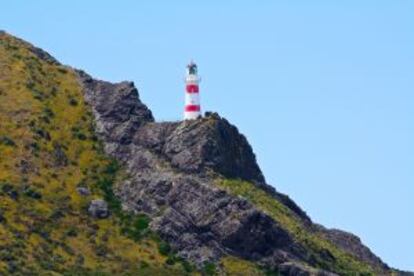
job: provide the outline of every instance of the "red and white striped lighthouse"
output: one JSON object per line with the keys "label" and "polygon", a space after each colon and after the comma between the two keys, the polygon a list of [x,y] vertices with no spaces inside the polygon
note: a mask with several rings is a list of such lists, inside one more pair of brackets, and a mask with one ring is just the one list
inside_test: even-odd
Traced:
{"label": "red and white striped lighthouse", "polygon": [[185,105],[184,120],[193,120],[199,118],[201,115],[200,101],[199,92],[199,85],[200,79],[197,73],[197,66],[192,60],[187,66],[187,71],[185,79],[186,86],[185,101]]}

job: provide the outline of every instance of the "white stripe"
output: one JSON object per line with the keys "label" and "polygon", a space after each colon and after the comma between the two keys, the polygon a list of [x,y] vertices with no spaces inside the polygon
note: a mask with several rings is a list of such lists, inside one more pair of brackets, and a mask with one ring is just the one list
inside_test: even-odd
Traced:
{"label": "white stripe", "polygon": [[200,103],[200,98],[198,93],[186,93],[185,96],[185,105],[199,105]]}
{"label": "white stripe", "polygon": [[190,120],[197,119],[201,114],[201,112],[195,111],[189,111],[187,112],[188,111],[184,112],[184,119],[186,120]]}

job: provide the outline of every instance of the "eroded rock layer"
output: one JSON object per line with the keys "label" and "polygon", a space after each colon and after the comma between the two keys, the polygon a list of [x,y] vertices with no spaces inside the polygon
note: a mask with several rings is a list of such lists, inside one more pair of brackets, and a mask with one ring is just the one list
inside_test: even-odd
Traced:
{"label": "eroded rock layer", "polygon": [[286,274],[311,273],[330,274],[326,271],[308,269],[306,265],[320,266],[319,258],[327,258],[329,262],[335,263],[335,258],[328,250],[309,254],[308,249],[279,222],[243,198],[231,195],[214,184],[224,178],[239,179],[248,181],[284,205],[294,217],[302,223],[307,232],[324,233],[326,240],[336,243],[348,253],[382,271],[387,271],[388,267],[378,258],[365,248],[359,240],[353,239],[338,238],[338,233],[315,226],[308,216],[288,197],[278,192],[266,183],[252,149],[244,136],[238,132],[237,128],[216,114],[210,114],[204,118],[192,121],[156,123],[149,109],[139,100],[138,92],[132,83],[125,82],[114,84],[93,79],[83,72],[79,72],[79,78],[85,89],[85,98],[94,112],[98,135],[104,142],[106,152],[124,164],[130,177],[118,186],[116,192],[121,199],[125,209],[150,214],[154,219],[151,226],[156,231],[173,246],[179,255],[200,265],[206,262],[215,262],[225,255],[229,254],[256,261],[268,267],[278,269]]}

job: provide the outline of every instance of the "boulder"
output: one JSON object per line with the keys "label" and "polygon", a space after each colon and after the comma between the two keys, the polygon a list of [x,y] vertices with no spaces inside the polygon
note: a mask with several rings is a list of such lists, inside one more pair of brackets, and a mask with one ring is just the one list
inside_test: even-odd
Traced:
{"label": "boulder", "polygon": [[109,212],[108,205],[106,201],[102,199],[95,199],[91,201],[89,205],[88,211],[91,216],[95,218],[102,219],[109,217],[110,213]]}

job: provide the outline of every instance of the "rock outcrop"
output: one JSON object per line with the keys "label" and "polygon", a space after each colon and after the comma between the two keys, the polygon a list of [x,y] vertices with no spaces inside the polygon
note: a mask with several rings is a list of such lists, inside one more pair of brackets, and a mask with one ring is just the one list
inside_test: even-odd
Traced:
{"label": "rock outcrop", "polygon": [[239,178],[260,183],[264,183],[264,178],[256,162],[255,156],[245,137],[239,133],[236,127],[232,125],[226,120],[221,118],[216,114],[212,114],[204,120],[189,121],[174,129],[174,131],[164,138],[162,152],[170,161],[172,165],[184,172],[193,173],[199,173],[208,168],[213,170],[227,177],[234,178]]}
{"label": "rock outcrop", "polygon": [[119,160],[127,167],[130,179],[118,186],[116,191],[126,209],[149,214],[154,218],[152,227],[178,251],[180,255],[201,265],[205,262],[217,261],[225,254],[230,253],[252,260],[263,260],[274,267],[278,264],[291,259],[299,260],[303,249],[296,245],[288,233],[267,215],[257,210],[246,200],[229,195],[213,186],[211,174],[219,173],[227,177],[241,178],[263,184],[264,179],[255,159],[253,152],[245,137],[239,134],[236,128],[217,115],[194,121],[166,123],[155,123],[150,111],[139,100],[137,91],[131,83],[110,84],[92,79],[81,71],[80,79],[85,85],[85,98],[94,112],[97,125],[97,132],[105,143],[106,151]]}
{"label": "rock outcrop", "polygon": [[86,92],[85,97],[86,101],[91,104],[96,120],[96,131],[103,137],[106,144],[129,144],[134,134],[143,123],[154,121],[151,111],[139,100],[137,91],[132,82],[123,82],[116,85],[108,82],[94,80],[88,75],[82,71],[77,71],[80,77]]}
{"label": "rock outcrop", "polygon": [[130,178],[116,187],[116,193],[120,198],[126,210],[150,214],[153,219],[151,227],[170,243],[180,256],[190,260],[201,266],[204,262],[216,262],[224,255],[229,254],[252,260],[274,269],[279,269],[287,275],[307,275],[312,274],[329,275],[328,272],[307,269],[303,264],[315,264],[314,257],[310,256],[302,245],[276,221],[243,198],[232,196],[216,187],[213,182],[219,177],[242,179],[249,181],[279,201],[286,207],[312,231],[320,231],[325,234],[326,238],[356,257],[386,271],[388,267],[378,258],[374,259],[360,242],[345,243],[342,234],[340,238],[332,232],[323,230],[314,225],[306,213],[287,196],[278,192],[272,187],[266,184],[262,173],[256,162],[255,156],[245,137],[238,132],[237,128],[215,113],[210,113],[204,118],[192,121],[156,123],[151,112],[139,99],[138,92],[132,83],[125,82],[114,84],[93,79],[83,72],[79,71],[79,79],[84,87],[85,99],[92,109],[95,116],[97,133],[104,142],[106,152],[121,162],[127,169]]}
{"label": "rock outcrop", "polygon": [[109,216],[109,210],[107,202],[102,199],[95,199],[90,202],[88,210],[89,214],[95,218],[101,219],[106,218]]}
{"label": "rock outcrop", "polygon": [[[85,73],[63,65],[41,49],[0,31],[0,92],[1,100],[0,116],[5,124],[0,124],[0,163],[1,167],[0,182],[2,241],[0,248],[0,274],[33,275],[59,274],[78,275],[107,273],[111,275],[186,275],[193,267],[176,256],[189,260],[203,271],[211,271],[214,262],[222,275],[243,275],[248,266],[249,275],[264,275],[266,270],[286,275],[383,275],[395,272],[405,276],[410,273],[391,269],[377,257],[354,235],[337,230],[328,230],[314,223],[294,201],[267,184],[247,139],[231,124],[217,114],[209,112],[205,117],[193,121],[156,123],[150,110],[140,101],[137,89],[132,82],[111,83],[94,79]],[[122,164],[120,172],[117,165],[108,155]],[[152,234],[148,227],[157,232],[160,237]],[[135,216],[129,213],[146,213]]]}
{"label": "rock outcrop", "polygon": [[361,242],[360,238],[351,233],[336,229],[327,229],[320,225],[315,225],[319,232],[322,233],[329,240],[345,251],[356,256],[360,259],[376,267],[380,267],[384,270],[388,270],[390,269],[388,265],[384,263],[381,259],[371,252],[372,251]]}

